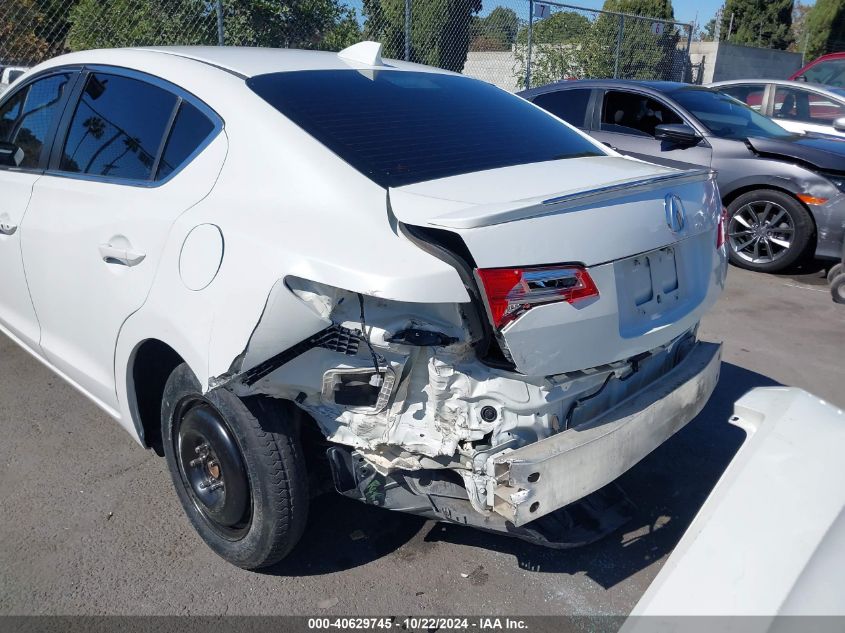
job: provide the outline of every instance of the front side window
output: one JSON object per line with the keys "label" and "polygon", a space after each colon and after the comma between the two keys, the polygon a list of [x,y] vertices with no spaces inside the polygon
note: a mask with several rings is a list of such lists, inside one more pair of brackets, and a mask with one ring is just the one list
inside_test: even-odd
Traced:
{"label": "front side window", "polygon": [[654,137],[657,125],[664,124],[683,124],[682,118],[666,105],[654,99],[641,94],[628,92],[611,90],[606,93],[603,102],[601,125],[603,131],[623,133],[644,136]]}
{"label": "front side window", "polygon": [[38,168],[40,156],[47,136],[58,114],[58,107],[70,78],[70,74],[56,74],[33,82],[16,91],[0,108],[0,140],[15,144],[23,150],[23,159],[20,168]]}
{"label": "front side window", "polygon": [[812,66],[802,74],[802,78],[809,82],[823,84],[840,87],[845,87],[845,59],[833,59],[820,62]]}
{"label": "front side window", "polygon": [[149,180],[165,134],[177,103],[177,98],[174,94],[143,81],[121,76],[93,72],[88,78],[70,125],[61,157],[60,167],[62,171],[133,180]]}
{"label": "front side window", "polygon": [[575,126],[582,128],[586,127],[585,120],[592,89],[573,89],[550,92],[538,95],[533,101],[534,104]]}
{"label": "front side window", "polygon": [[775,138],[788,138],[795,136],[770,119],[756,112],[750,107],[727,94],[704,88],[686,87],[671,92],[671,97],[694,116],[717,138],[743,140],[752,137]]}
{"label": "front side window", "polygon": [[833,121],[845,115],[845,106],[834,101],[830,98],[820,94],[805,90],[778,86],[775,93],[774,118],[824,125],[832,125]]}
{"label": "front side window", "polygon": [[246,84],[261,98],[357,170],[384,187],[395,187],[423,181],[502,167],[583,156],[605,155],[598,147],[580,134],[522,99],[484,82],[460,76],[436,73],[388,70],[360,72],[353,70],[321,70],[276,73],[252,77]]}
{"label": "front side window", "polygon": [[765,90],[765,85],[731,85],[718,87],[719,91],[729,95],[744,103],[759,113],[762,107]]}

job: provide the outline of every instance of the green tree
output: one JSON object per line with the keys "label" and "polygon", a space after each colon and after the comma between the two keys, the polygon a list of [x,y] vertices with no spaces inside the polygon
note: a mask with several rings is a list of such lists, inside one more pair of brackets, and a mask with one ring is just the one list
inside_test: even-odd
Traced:
{"label": "green tree", "polygon": [[[605,59],[603,67],[606,73],[611,64],[618,77],[634,79],[671,79],[676,72],[675,63],[680,34],[674,25],[665,23],[653,23],[649,18],[672,21],[675,19],[671,0],[605,0],[603,10],[642,16],[647,19],[624,18],[624,26],[620,27],[621,19],[615,16],[602,15],[597,21],[596,28],[602,32],[603,41],[614,39],[617,32],[621,27],[622,34],[617,65],[615,46],[606,47],[605,52],[614,59]],[[662,24],[662,31],[655,33],[653,29],[656,24]]]}
{"label": "green tree", "polygon": [[79,0],[35,0],[40,12],[45,18],[36,27],[36,32],[47,44],[52,54],[60,54],[66,51],[65,42],[70,26],[70,15]]}
{"label": "green tree", "polygon": [[520,24],[519,19],[515,11],[509,8],[501,7],[496,7],[488,15],[483,17],[473,16],[471,26],[471,39],[470,50],[509,51],[516,40]]}
{"label": "green tree", "polygon": [[[733,44],[786,50],[793,41],[792,26],[792,19],[794,0],[726,0],[721,27],[721,40],[728,40]],[[729,33],[732,14],[733,15],[733,30]]]}
{"label": "green tree", "polygon": [[325,49],[342,48],[358,40],[360,33],[353,12],[340,4],[340,0],[287,0],[283,3],[276,0],[226,0],[224,4],[226,43],[238,45]]}
{"label": "green tree", "polygon": [[[676,74],[675,64],[679,34],[674,25],[666,24],[662,32],[656,35],[652,30],[652,20],[626,17],[624,21],[619,15],[601,14],[592,23],[583,15],[572,11],[561,11],[535,23],[532,38],[532,86],[567,78],[598,77],[620,77],[638,79],[652,79],[671,78]],[[606,0],[603,10],[665,20],[674,20],[673,8],[670,0]],[[523,84],[527,58],[527,32],[520,31],[516,70],[518,81]]]}
{"label": "green tree", "polygon": [[845,50],[845,0],[817,0],[816,5],[807,13],[806,20],[807,48],[805,58],[807,62],[823,54],[836,51]]}
{"label": "green tree", "polygon": [[9,64],[26,64],[38,62],[46,58],[49,51],[49,42],[38,34],[38,25],[45,21],[45,17],[38,4],[35,0],[0,0],[0,59]]}
{"label": "green tree", "polygon": [[[577,78],[592,76],[593,64],[597,46],[591,38],[593,26],[585,16],[574,11],[565,10],[556,12],[542,20],[535,21],[533,25],[531,59],[532,85],[537,86],[567,78]],[[524,87],[527,62],[529,26],[519,30],[515,54],[517,77],[520,87]]]}
{"label": "green tree", "polygon": [[788,49],[793,52],[802,52],[810,33],[806,32],[806,18],[813,6],[796,0],[793,10],[791,30],[792,36],[792,42]]}
{"label": "green tree", "polygon": [[716,23],[716,18],[714,17],[704,24],[704,26],[698,31],[697,36],[698,41],[714,41],[715,37]]}
{"label": "green tree", "polygon": [[[463,70],[469,48],[471,16],[481,10],[481,0],[415,0],[412,7],[411,36],[409,44],[410,60],[458,72]],[[405,0],[364,0],[363,5],[365,19],[364,32],[366,38],[382,42],[386,57],[403,59],[405,54]]]}
{"label": "green tree", "polygon": [[[73,50],[121,46],[180,44],[214,44],[218,43],[216,14],[212,3],[201,0],[114,0],[104,3],[99,0],[80,0],[71,13],[67,44]],[[232,45],[334,49],[343,47],[360,39],[360,31],[354,13],[336,0],[289,0],[282,3],[269,0],[223,0],[225,44]]]}

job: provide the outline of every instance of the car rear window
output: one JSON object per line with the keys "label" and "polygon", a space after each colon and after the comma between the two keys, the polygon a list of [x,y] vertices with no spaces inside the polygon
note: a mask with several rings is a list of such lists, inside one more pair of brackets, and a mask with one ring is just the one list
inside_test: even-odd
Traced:
{"label": "car rear window", "polygon": [[508,166],[575,157],[604,155],[595,145],[552,117],[519,98],[478,80],[445,74],[388,70],[384,71],[326,70],[277,73],[257,76],[246,81],[253,91],[356,169],[384,187],[393,187],[466,173]]}

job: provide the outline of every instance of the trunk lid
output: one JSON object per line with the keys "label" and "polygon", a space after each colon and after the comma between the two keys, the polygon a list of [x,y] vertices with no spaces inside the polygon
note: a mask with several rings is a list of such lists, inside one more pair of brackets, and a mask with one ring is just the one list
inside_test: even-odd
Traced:
{"label": "trunk lid", "polygon": [[548,375],[585,369],[631,357],[669,342],[694,326],[719,293],[725,270],[725,249],[717,249],[715,239],[721,204],[713,176],[708,170],[680,171],[627,158],[607,156],[551,161],[477,172],[390,189],[390,204],[394,216],[403,223],[451,231],[461,237],[478,268],[501,268],[573,264],[585,267],[598,288],[600,296],[573,303],[558,302],[535,306],[501,329],[500,338],[518,370],[529,375]]}

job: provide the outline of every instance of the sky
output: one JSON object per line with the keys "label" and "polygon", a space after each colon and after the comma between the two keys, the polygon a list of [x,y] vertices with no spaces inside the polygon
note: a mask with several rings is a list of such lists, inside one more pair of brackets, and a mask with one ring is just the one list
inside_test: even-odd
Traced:
{"label": "sky", "polygon": [[[687,23],[697,21],[698,25],[702,26],[715,16],[716,12],[725,0],[673,0],[674,13],[677,21]],[[527,19],[528,13],[528,0],[482,0],[483,7],[481,15],[485,15],[497,6],[504,6],[514,9],[521,18]],[[581,7],[600,9],[604,3],[604,0],[570,0],[570,4]],[[357,9],[360,16],[361,0],[349,0],[348,4]],[[803,1],[804,4],[814,4],[814,0]]]}

